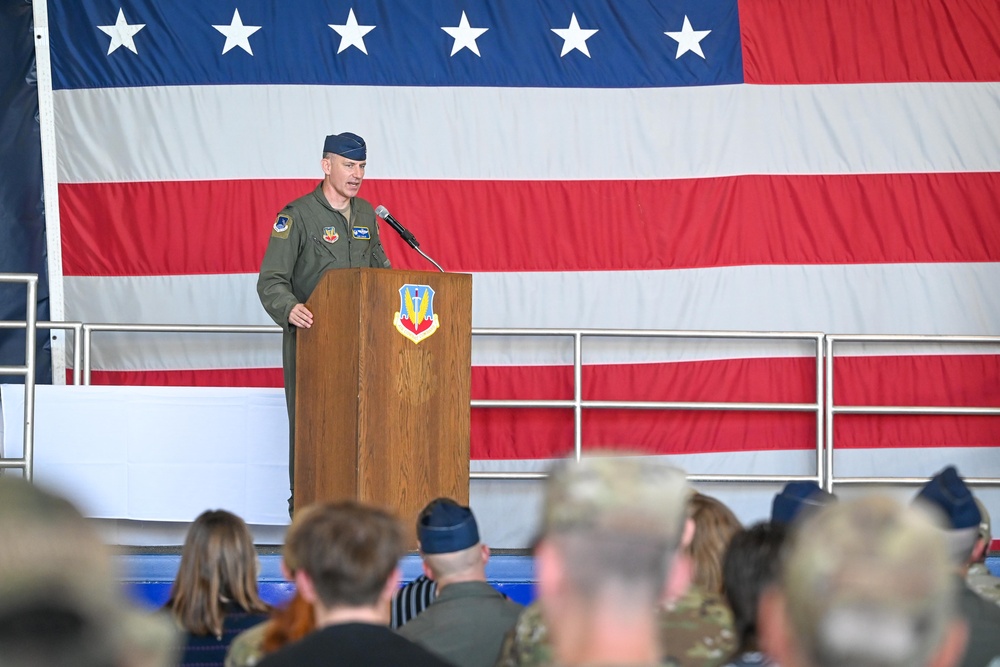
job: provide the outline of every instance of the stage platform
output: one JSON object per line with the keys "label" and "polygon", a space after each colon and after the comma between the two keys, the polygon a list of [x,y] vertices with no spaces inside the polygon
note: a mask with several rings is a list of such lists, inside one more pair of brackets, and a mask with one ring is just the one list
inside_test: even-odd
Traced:
{"label": "stage platform", "polygon": [[[180,553],[133,553],[118,555],[119,566],[128,596],[142,607],[152,609],[159,608],[166,601],[180,562]],[[492,554],[487,567],[487,577],[492,585],[518,603],[529,604],[535,597],[533,559],[529,554]],[[280,569],[280,554],[277,547],[265,547],[259,555],[261,570],[259,577],[259,591],[265,601],[274,605],[281,605],[294,594],[294,585],[283,578]],[[402,561],[403,581],[407,583],[422,573],[420,558],[415,554],[409,554]],[[1000,576],[1000,553],[995,553],[987,559],[987,565],[994,575]]]}
{"label": "stage platform", "polygon": [[[144,608],[158,608],[167,600],[172,582],[176,575],[180,560],[179,553],[158,554],[150,553],[122,554],[118,556],[119,566],[129,597]],[[487,577],[491,584],[514,600],[522,604],[529,604],[534,599],[534,577],[533,560],[530,555],[492,554],[487,566]],[[263,599],[270,604],[281,605],[294,594],[294,585],[283,578],[280,569],[280,555],[275,548],[267,548],[273,553],[260,553],[259,591]],[[403,581],[410,581],[422,573],[420,557],[415,554],[405,556],[402,561]]]}
{"label": "stage platform", "polygon": [[[180,546],[192,520],[206,509],[225,509],[242,516],[250,526],[257,544],[281,544],[288,524],[287,414],[281,389],[170,387],[36,386],[34,481],[72,500],[97,524],[108,544],[134,546]],[[1000,459],[994,446],[852,448],[834,451],[834,469],[841,476],[926,477],[953,463],[964,473],[984,477],[1000,477]],[[470,498],[484,541],[495,549],[527,549],[536,533],[544,486],[539,479],[471,479]],[[701,452],[658,457],[697,475],[810,475],[816,470],[816,450],[807,448],[794,450]],[[746,526],[767,518],[781,482],[737,483],[696,483],[696,488],[725,502]],[[7,457],[21,456],[24,413],[23,385],[0,385],[0,450]],[[553,459],[472,459],[470,469],[477,473],[546,472]],[[1000,517],[1000,488],[984,486],[975,491],[994,517]],[[914,486],[898,486],[884,490],[906,503],[916,494]],[[835,490],[842,497],[871,492],[875,488],[843,486]]]}

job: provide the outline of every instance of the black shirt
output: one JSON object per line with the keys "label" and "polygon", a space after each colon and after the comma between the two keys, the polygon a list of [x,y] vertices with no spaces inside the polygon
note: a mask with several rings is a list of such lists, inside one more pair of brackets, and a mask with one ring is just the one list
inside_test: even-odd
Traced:
{"label": "black shirt", "polygon": [[402,665],[409,667],[451,667],[450,663],[444,661],[420,646],[402,637],[387,627],[365,623],[342,623],[320,629],[268,656],[259,663],[257,667],[318,667],[322,666],[371,667]]}

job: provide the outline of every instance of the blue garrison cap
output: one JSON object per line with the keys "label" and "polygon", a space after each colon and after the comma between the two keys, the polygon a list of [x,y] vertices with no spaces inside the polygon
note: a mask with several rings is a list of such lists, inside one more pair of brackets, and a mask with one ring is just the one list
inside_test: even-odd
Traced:
{"label": "blue garrison cap", "polygon": [[457,552],[478,544],[480,540],[476,519],[469,508],[459,505],[451,499],[439,499],[434,501],[421,513],[417,528],[421,551],[426,554],[439,554]]}
{"label": "blue garrison cap", "polygon": [[323,153],[333,153],[354,160],[366,160],[366,145],[364,139],[357,135],[349,132],[327,136],[324,145]]}
{"label": "blue garrison cap", "polygon": [[917,498],[932,503],[944,512],[949,527],[956,530],[974,527],[978,528],[982,517],[974,498],[954,466],[948,466],[932,478],[918,493]]}
{"label": "blue garrison cap", "polygon": [[815,482],[807,481],[789,482],[779,494],[773,499],[771,519],[772,523],[786,525],[792,523],[806,508],[816,508],[836,500],[836,497],[820,488]]}

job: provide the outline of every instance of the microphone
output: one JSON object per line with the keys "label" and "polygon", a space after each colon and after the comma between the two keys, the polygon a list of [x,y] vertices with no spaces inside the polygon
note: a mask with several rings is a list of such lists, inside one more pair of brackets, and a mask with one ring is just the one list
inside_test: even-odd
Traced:
{"label": "microphone", "polygon": [[444,273],[444,269],[434,260],[425,253],[419,249],[419,244],[414,236],[393,217],[384,205],[379,205],[375,211],[376,215],[390,225],[403,239],[408,244],[440,271]]}
{"label": "microphone", "polygon": [[375,211],[376,215],[388,223],[409,245],[415,249],[419,249],[419,244],[413,234],[404,227],[395,219],[383,205],[379,205]]}

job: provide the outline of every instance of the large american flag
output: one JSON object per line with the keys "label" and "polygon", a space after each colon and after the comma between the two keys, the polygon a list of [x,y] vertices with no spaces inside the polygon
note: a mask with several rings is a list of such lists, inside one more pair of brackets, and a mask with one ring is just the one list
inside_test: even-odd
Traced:
{"label": "large american flag", "polygon": [[[360,196],[387,207],[447,270],[474,274],[473,326],[931,334],[1000,334],[1000,4],[992,0],[518,0],[48,0],[54,97],[65,318],[90,322],[268,324],[253,287],[275,213],[316,184],[324,135],[351,130],[368,140],[368,171]],[[808,402],[816,389],[811,347],[700,341],[618,344],[606,342],[586,352],[585,399]],[[813,448],[815,419],[808,414],[601,411],[584,419],[584,446],[620,446],[662,454],[740,454],[736,471],[769,472],[762,457]],[[995,350],[861,346],[838,363],[838,401],[846,403],[1000,405],[1000,364]],[[94,382],[279,387],[279,337],[108,337],[95,340]],[[881,451],[872,471],[894,457],[895,447],[975,462],[1000,442],[1000,421],[989,418],[841,418],[838,446]],[[476,343],[473,398],[571,398],[570,345],[520,339]],[[479,461],[532,462],[562,455],[572,447],[572,413],[558,410],[474,410],[472,456]],[[385,227],[386,248],[396,268],[432,269]]]}

